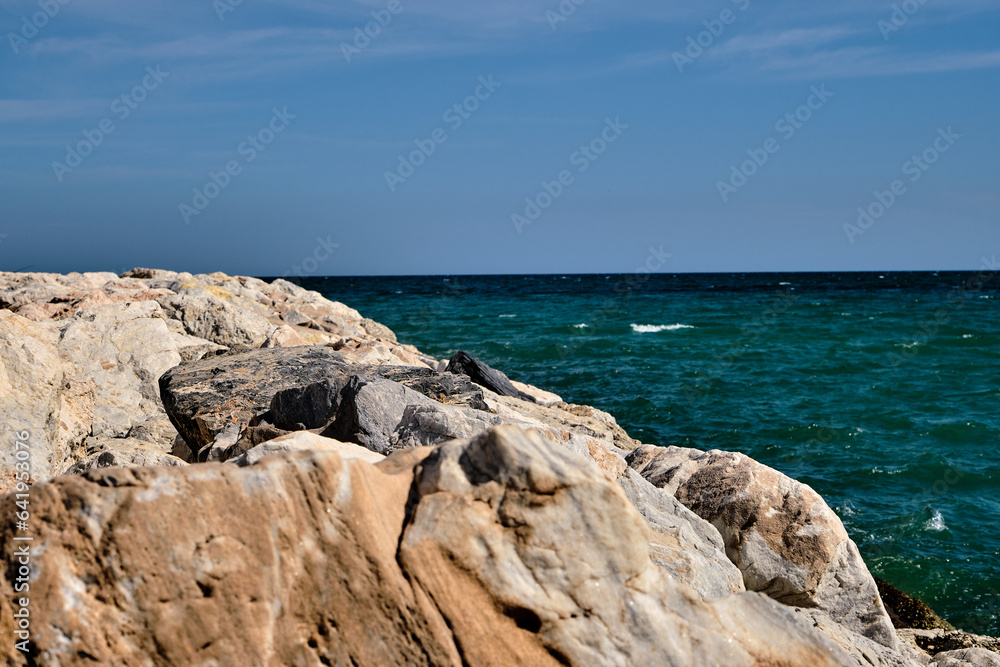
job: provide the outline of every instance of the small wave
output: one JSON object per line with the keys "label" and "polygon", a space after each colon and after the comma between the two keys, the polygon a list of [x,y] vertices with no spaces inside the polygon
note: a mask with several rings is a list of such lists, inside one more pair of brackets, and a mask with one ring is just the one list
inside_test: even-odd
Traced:
{"label": "small wave", "polygon": [[932,516],[924,525],[925,530],[936,532],[941,532],[948,529],[947,525],[945,524],[943,516],[939,510],[932,510]]}
{"label": "small wave", "polygon": [[499,315],[499,318],[515,318],[518,316],[515,314],[503,314]]}
{"label": "small wave", "polygon": [[921,347],[925,344],[915,341],[910,343],[904,343],[897,346],[909,349]]}
{"label": "small wave", "polygon": [[573,325],[573,328],[581,329],[585,328],[589,328],[589,325],[585,323],[583,323],[579,324]]}
{"label": "small wave", "polygon": [[963,340],[964,339],[970,339],[974,338],[974,335],[972,334],[966,334],[962,335]]}
{"label": "small wave", "polygon": [[641,325],[633,323],[630,326],[635,333],[657,333],[665,331],[674,331],[686,329],[692,329],[696,327],[684,324],[662,325]]}

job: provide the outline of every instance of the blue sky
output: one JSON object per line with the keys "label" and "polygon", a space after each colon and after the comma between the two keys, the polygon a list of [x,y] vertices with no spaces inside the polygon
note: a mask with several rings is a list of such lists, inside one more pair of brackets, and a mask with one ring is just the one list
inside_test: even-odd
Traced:
{"label": "blue sky", "polygon": [[974,269],[1000,252],[1000,9],[994,1],[962,0],[815,3],[751,0],[705,2],[565,0],[521,0],[479,3],[457,0],[286,1],[182,0],[128,3],[118,0],[0,1],[0,269],[120,271],[135,265],[259,275],[628,272],[647,263],[653,250],[670,255],[661,272]]}

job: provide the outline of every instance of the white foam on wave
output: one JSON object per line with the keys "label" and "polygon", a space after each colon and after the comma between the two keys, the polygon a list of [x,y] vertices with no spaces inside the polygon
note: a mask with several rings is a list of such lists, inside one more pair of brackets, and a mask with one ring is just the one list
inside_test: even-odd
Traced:
{"label": "white foam on wave", "polygon": [[499,318],[515,318],[518,316],[515,314],[503,314],[499,315]]}
{"label": "white foam on wave", "polygon": [[573,325],[573,327],[578,329],[589,328],[589,325],[585,323],[583,323],[579,324]]}
{"label": "white foam on wave", "polygon": [[936,532],[940,532],[948,529],[947,525],[945,524],[943,516],[939,510],[932,510],[932,518],[927,521],[924,526],[925,530]]}
{"label": "white foam on wave", "polygon": [[641,325],[633,323],[630,326],[635,333],[657,333],[665,331],[674,331],[686,329],[692,329],[696,327],[684,324],[660,325]]}

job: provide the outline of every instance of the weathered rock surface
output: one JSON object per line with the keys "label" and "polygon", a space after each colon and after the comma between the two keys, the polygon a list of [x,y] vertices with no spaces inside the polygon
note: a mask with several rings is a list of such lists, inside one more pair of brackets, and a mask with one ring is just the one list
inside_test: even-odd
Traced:
{"label": "weathered rock surface", "polygon": [[264,316],[244,308],[240,308],[204,289],[189,289],[180,294],[164,297],[158,301],[171,318],[181,321],[190,335],[199,337],[226,347],[240,345],[253,348],[261,346],[268,338],[276,327]]}
{"label": "weathered rock surface", "polygon": [[530,396],[537,404],[547,407],[551,407],[560,403],[563,403],[563,399],[558,395],[518,381],[511,380],[511,383],[519,393]]}
{"label": "weathered rock surface", "polygon": [[189,465],[184,461],[171,455],[147,450],[111,450],[101,452],[75,464],[68,469],[66,474],[81,474],[89,470],[97,468],[125,468],[163,466],[184,466]]}
{"label": "weathered rock surface", "polygon": [[27,432],[30,436],[33,473],[42,478],[56,474],[64,468],[70,452],[65,446],[61,446],[59,421],[64,381],[64,372],[54,333],[35,323],[6,310],[0,310],[0,429],[0,437],[5,445],[0,449],[4,469],[14,470],[16,433]]}
{"label": "weathered rock surface", "polygon": [[156,388],[158,380],[167,370],[180,363],[181,358],[156,302],[146,301],[132,304],[105,306],[82,312],[67,322],[61,333],[59,349],[76,374],[94,382],[94,402],[91,435],[98,437],[126,437],[133,427],[162,413],[160,398]]}
{"label": "weathered rock surface", "polygon": [[336,418],[329,428],[324,431],[324,435],[340,440],[356,443],[381,454],[387,454],[393,446],[393,435],[403,418],[404,414],[409,407],[422,405],[435,406],[434,402],[420,394],[400,384],[381,378],[372,378],[354,374],[348,381],[341,394],[340,403]]}
{"label": "weathered rock surface", "polygon": [[[702,601],[692,590],[665,577],[649,560],[646,526],[620,490],[590,463],[514,429],[502,428],[470,441],[402,452],[376,465],[330,452],[287,454],[244,468],[229,465],[96,470],[42,484],[33,490],[36,547],[31,605],[35,664],[72,664],[85,659],[100,664],[194,665],[199,664],[629,665],[646,664],[812,667],[854,665],[853,661],[790,610],[758,594],[739,594],[713,604]],[[0,578],[0,632],[13,637],[13,590]],[[0,499],[0,545],[10,546],[12,497]],[[9,641],[0,648],[11,665],[27,664]]]}
{"label": "weathered rock surface", "polygon": [[171,336],[173,339],[182,362],[187,362],[200,360],[206,356],[218,353],[226,350],[226,347],[212,342],[205,339],[179,332],[171,331]]}
{"label": "weathered rock surface", "polygon": [[196,451],[212,443],[217,435],[231,425],[245,426],[254,417],[267,411],[275,394],[282,390],[318,382],[331,377],[338,377],[345,364],[341,355],[329,348],[312,346],[305,348],[281,348],[252,351],[210,358],[176,367],[165,374],[160,381],[160,391],[165,408],[175,426],[191,448]]}
{"label": "weathered rock surface", "polygon": [[630,501],[647,522],[650,532],[650,556],[652,561],[674,576],[678,581],[693,587],[705,600],[718,600],[746,590],[741,573],[726,556],[724,543],[715,528],[689,510],[670,494],[653,486],[633,470],[628,469],[617,481]]}
{"label": "weathered rock surface", "polygon": [[977,648],[971,648],[947,652],[939,654],[935,657],[934,667],[1000,667],[1000,654]]}
{"label": "weathered rock surface", "polygon": [[631,467],[654,485],[668,491],[692,511],[716,527],[724,539],[727,555],[743,574],[746,589],[761,592],[787,605],[820,608],[839,624],[896,651],[900,646],[881,601],[874,581],[839,518],[812,489],[738,453],[644,446],[631,453],[627,459]]}
{"label": "weathered rock surface", "polygon": [[641,444],[629,436],[609,414],[591,407],[560,403],[549,407],[509,397],[504,397],[487,390],[483,396],[488,410],[498,415],[509,423],[520,423],[525,420],[552,428],[595,440],[611,451],[632,451]]}
{"label": "weathered rock surface", "polygon": [[489,413],[469,408],[428,402],[421,404],[407,405],[389,440],[391,450],[436,445],[449,440],[474,437],[492,427],[504,423],[502,419]]}

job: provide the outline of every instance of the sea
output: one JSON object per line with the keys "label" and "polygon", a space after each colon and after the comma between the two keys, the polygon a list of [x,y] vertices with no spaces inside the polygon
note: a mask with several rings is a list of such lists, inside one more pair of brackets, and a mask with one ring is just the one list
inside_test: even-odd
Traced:
{"label": "sea", "polygon": [[611,413],[632,436],[647,444],[739,451],[815,488],[839,515],[875,575],[929,604],[959,629],[1000,637],[1000,274],[985,269],[981,272],[458,276],[298,278],[299,283],[349,305],[394,330],[399,338],[442,360],[462,349],[515,378],[561,395],[566,402],[591,405]]}

